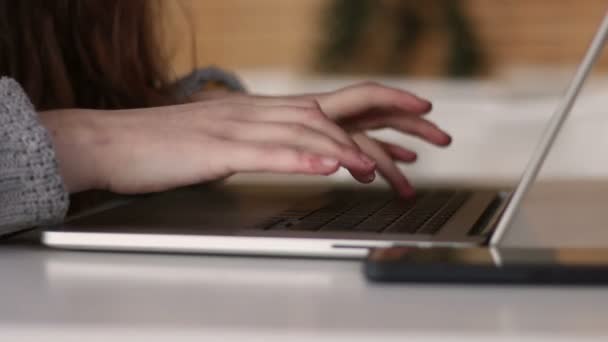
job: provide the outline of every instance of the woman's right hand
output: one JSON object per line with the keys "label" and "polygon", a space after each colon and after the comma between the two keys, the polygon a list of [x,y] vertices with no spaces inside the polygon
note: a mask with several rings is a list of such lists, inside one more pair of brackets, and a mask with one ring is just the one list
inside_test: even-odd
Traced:
{"label": "woman's right hand", "polygon": [[346,167],[360,182],[373,182],[376,163],[362,152],[349,135],[318,108],[302,107],[297,100],[287,100],[278,106],[259,99],[259,103],[232,103],[228,99],[155,108],[109,111],[89,110],[57,110],[40,113],[41,120],[51,134],[59,163],[60,171],[70,192],[99,189],[128,194],[162,191],[177,187],[224,178],[238,172],[268,172],[328,175],[337,171],[340,166]]}

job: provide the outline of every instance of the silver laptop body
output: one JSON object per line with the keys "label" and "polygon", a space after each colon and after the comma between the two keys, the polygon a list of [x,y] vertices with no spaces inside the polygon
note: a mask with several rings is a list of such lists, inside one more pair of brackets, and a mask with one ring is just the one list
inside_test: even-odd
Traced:
{"label": "silver laptop body", "polygon": [[442,246],[461,246],[500,243],[526,193],[533,183],[605,42],[608,30],[608,15],[603,21],[561,102],[551,119],[514,192],[497,189],[423,189],[416,200],[400,200],[387,189],[367,188],[338,185],[275,184],[255,185],[233,184],[192,186],[156,195],[129,199],[88,215],[72,219],[60,225],[43,231],[43,242],[49,246],[68,249],[229,254],[306,256],[317,257],[364,257],[369,248],[395,245]]}

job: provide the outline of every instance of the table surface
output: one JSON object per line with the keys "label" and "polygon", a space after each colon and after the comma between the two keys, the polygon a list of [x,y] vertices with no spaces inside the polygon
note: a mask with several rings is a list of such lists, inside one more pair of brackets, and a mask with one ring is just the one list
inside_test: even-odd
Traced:
{"label": "table surface", "polygon": [[[311,340],[402,340],[406,337],[428,340],[552,340],[608,340],[608,297],[603,287],[574,287],[407,285],[382,285],[369,283],[362,277],[360,261],[250,257],[86,252],[52,250],[39,245],[36,232],[1,243],[0,248],[0,335],[20,340],[79,339],[84,335],[104,340],[130,340],[141,337],[151,341],[171,338],[217,340]],[[540,186],[530,196],[516,228],[508,235],[507,244],[554,246],[559,245],[600,246],[608,244],[608,229],[601,229],[608,196],[608,184],[594,182],[570,182]],[[571,193],[578,188],[577,197],[566,197],[562,193]],[[584,203],[579,206],[564,206],[572,201]],[[546,211],[556,207],[560,209],[548,216]]]}
{"label": "table surface", "polygon": [[[134,340],[212,340],[309,341],[403,340],[408,337],[432,341],[575,340],[608,340],[608,297],[603,287],[582,287],[378,285],[369,283],[363,278],[359,261],[120,253],[78,252],[47,249],[40,245],[35,232],[0,243],[0,340]],[[586,127],[601,134],[603,118],[579,122],[567,130],[552,175],[585,178],[585,181],[548,181],[531,192],[516,223],[518,228],[508,233],[506,245],[557,246],[607,246],[608,230],[604,226],[605,208],[608,201],[608,182],[587,180],[608,170],[608,163],[602,153],[572,155],[572,146],[581,147],[589,136]],[[485,120],[479,107],[474,120],[484,131],[471,130],[467,118],[437,117],[457,132],[454,154],[424,150],[419,166],[407,170],[417,179],[445,179],[450,174],[455,181],[492,179],[514,182],[541,126],[537,120],[496,124],[504,115]],[[458,105],[448,101],[435,108],[458,109]],[[466,174],[474,174],[470,179],[458,178]]]}
{"label": "table surface", "polygon": [[11,337],[3,340],[47,340],[51,337],[76,340],[84,335],[106,340],[132,340],[135,336],[152,340],[180,337],[230,340],[308,340],[400,340],[409,336],[429,340],[538,340],[608,339],[608,299],[605,288],[569,288],[547,287],[387,285],[370,284],[361,276],[361,263],[354,261],[110,253],[51,251],[36,245],[14,242],[0,248],[0,268],[3,272],[0,288],[0,336]]}

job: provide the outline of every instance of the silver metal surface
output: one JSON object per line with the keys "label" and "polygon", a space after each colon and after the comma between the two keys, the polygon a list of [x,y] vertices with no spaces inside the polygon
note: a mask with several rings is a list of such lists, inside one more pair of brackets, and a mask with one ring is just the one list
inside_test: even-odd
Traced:
{"label": "silver metal surface", "polygon": [[[436,246],[470,246],[483,244],[487,238],[481,235],[470,235],[469,231],[496,195],[496,190],[483,189],[475,190],[468,202],[449,220],[437,234],[425,234],[358,232],[346,229],[342,231],[316,231],[281,229],[262,229],[248,228],[304,201],[310,201],[313,205],[332,202],[332,197],[327,195],[328,191],[340,191],[340,187],[336,185],[313,187],[309,185],[294,185],[287,187],[268,184],[246,186],[238,184],[206,188],[181,189],[154,197],[131,202],[123,206],[66,223],[59,227],[46,230],[43,234],[43,241],[45,245],[66,249],[93,250],[123,250],[157,252],[323,257],[342,258],[364,258],[369,248],[395,245]],[[385,189],[367,189],[362,193],[372,195],[393,196]]]}
{"label": "silver metal surface", "polygon": [[490,245],[498,245],[512,222],[517,212],[524,197],[537,176],[559,132],[568,116],[589,73],[603,49],[608,33],[608,15],[605,15],[603,20],[595,35],[585,56],[568,88],[562,101],[557,108],[546,129],[523,174],[517,187],[513,193],[497,226],[490,241]]}

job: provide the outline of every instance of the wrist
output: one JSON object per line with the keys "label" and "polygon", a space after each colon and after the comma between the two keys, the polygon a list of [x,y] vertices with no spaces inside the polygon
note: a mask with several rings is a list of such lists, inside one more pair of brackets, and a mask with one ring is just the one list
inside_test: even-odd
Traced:
{"label": "wrist", "polygon": [[44,111],[39,113],[40,120],[50,134],[59,166],[60,173],[69,192],[73,193],[100,188],[103,183],[102,175],[100,173],[101,165],[99,149],[99,143],[102,139],[103,129],[100,121],[104,116],[101,111],[80,109]]}

